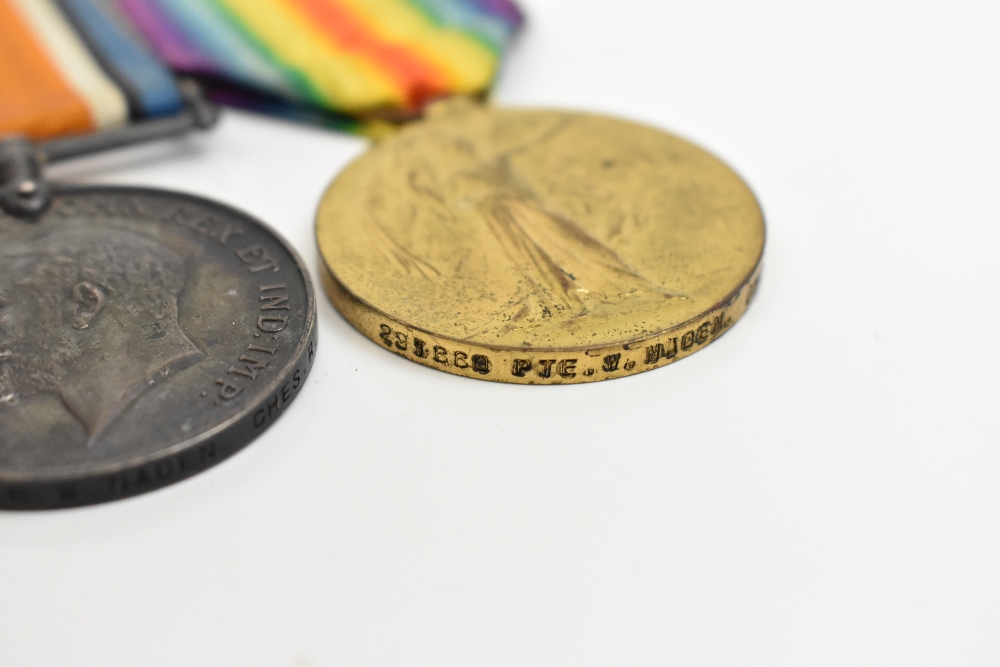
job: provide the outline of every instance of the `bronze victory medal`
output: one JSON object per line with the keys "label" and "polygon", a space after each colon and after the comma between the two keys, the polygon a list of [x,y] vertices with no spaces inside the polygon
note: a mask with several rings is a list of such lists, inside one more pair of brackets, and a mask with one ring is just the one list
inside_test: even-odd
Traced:
{"label": "bronze victory medal", "polygon": [[504,382],[546,384],[585,382],[621,377],[663,365],[697,351],[725,332],[745,311],[757,284],[765,234],[762,212],[750,190],[732,170],[700,148],[667,133],[627,121],[583,113],[531,110],[505,110],[448,102],[424,119],[383,140],[334,179],[320,205],[317,218],[318,243],[325,263],[324,284],[334,305],[356,328],[383,347],[416,362],[463,376]]}
{"label": "bronze victory medal", "polygon": [[17,219],[0,212],[0,508],[39,508],[81,505],[133,495],[183,479],[233,454],[278,418],[305,383],[315,352],[315,298],[308,275],[297,255],[271,231],[245,214],[200,198],[152,190],[125,188],[57,188],[50,207],[35,220]]}

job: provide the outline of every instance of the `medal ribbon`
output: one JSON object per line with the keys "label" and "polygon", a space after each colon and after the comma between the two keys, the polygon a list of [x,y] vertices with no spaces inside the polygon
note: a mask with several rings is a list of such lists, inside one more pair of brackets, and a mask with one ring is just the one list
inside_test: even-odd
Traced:
{"label": "medal ribbon", "polygon": [[129,120],[174,114],[183,106],[176,84],[164,63],[176,71],[201,78],[216,101],[283,116],[299,118],[356,131],[365,131],[361,119],[401,120],[416,115],[427,101],[453,94],[483,95],[494,79],[504,50],[524,20],[512,0],[0,0],[0,132],[22,132],[33,138],[87,132],[123,124]]}
{"label": "medal ribbon", "polygon": [[21,132],[35,139],[67,134],[76,134],[114,127],[130,120],[173,114],[181,108],[182,100],[172,75],[130,32],[131,28],[115,14],[93,0],[66,0],[59,4],[52,0],[0,0],[0,133]]}

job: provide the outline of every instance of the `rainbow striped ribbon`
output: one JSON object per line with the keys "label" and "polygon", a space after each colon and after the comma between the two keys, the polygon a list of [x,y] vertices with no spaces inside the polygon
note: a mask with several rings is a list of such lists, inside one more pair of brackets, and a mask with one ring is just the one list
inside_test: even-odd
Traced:
{"label": "rainbow striped ribbon", "polygon": [[200,77],[216,101],[364,132],[363,119],[401,120],[416,114],[425,102],[454,93],[480,95],[491,86],[504,50],[524,20],[513,0],[0,0],[0,133],[18,130],[36,138],[103,128],[133,119],[175,113],[181,102],[171,76],[149,51],[176,71]]}
{"label": "rainbow striped ribbon", "polygon": [[511,0],[117,0],[122,9],[162,58],[176,70],[209,78],[222,100],[250,107],[264,105],[271,113],[281,113],[280,106],[323,108],[356,117],[399,117],[413,114],[428,100],[455,93],[481,94],[491,85],[504,49],[524,20]]}

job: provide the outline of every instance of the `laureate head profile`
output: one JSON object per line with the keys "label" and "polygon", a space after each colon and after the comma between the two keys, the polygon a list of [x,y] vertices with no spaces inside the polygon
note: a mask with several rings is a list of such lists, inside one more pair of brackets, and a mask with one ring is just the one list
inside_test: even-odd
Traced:
{"label": "laureate head profile", "polygon": [[8,242],[0,250],[0,405],[41,393],[54,393],[85,428],[90,444],[135,400],[162,378],[200,360],[203,355],[182,330],[178,321],[178,297],[184,287],[186,275],[183,259],[168,247],[147,237],[125,230],[55,230],[33,240]]}

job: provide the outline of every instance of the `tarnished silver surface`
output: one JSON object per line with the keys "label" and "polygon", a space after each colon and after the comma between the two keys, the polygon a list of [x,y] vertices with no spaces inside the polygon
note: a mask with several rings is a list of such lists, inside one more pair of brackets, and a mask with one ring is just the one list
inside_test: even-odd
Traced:
{"label": "tarnished silver surface", "polygon": [[25,509],[74,506],[130,496],[183,479],[226,458],[253,439],[279,417],[304,384],[315,354],[315,298],[307,272],[297,255],[271,231],[245,214],[201,198],[154,190],[112,187],[56,187],[50,208],[30,222],[0,213],[0,507]]}

